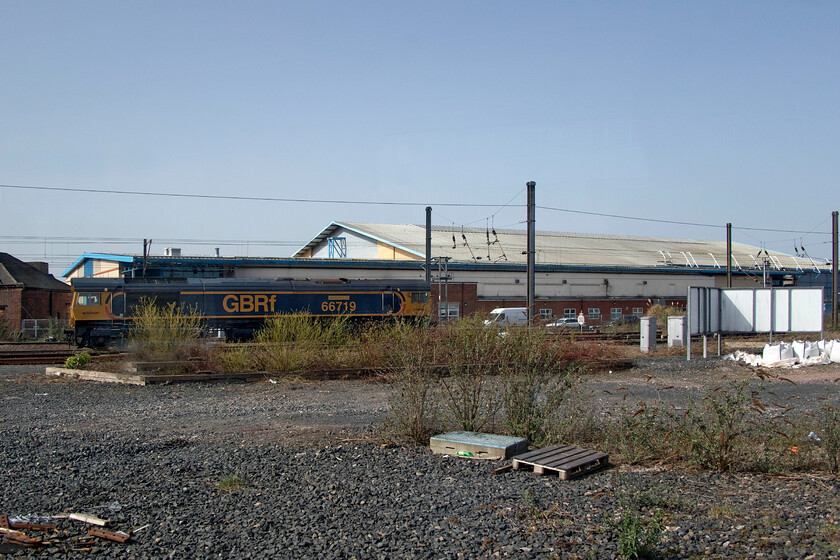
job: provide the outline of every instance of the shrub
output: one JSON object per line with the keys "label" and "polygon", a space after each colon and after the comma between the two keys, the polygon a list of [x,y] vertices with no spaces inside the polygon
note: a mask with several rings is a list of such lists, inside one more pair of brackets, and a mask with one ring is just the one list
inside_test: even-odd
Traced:
{"label": "shrub", "polygon": [[681,436],[687,444],[689,459],[701,467],[715,469],[721,472],[729,471],[735,466],[748,461],[748,450],[755,452],[757,438],[747,445],[751,437],[757,430],[760,418],[764,411],[763,407],[753,395],[748,393],[747,381],[715,387],[699,402],[689,399],[680,427]]}
{"label": "shrub", "polygon": [[440,344],[444,353],[442,357],[449,368],[449,375],[441,380],[445,397],[445,405],[455,424],[465,431],[479,431],[486,426],[493,424],[500,405],[498,388],[491,381],[491,375],[498,370],[498,359],[500,342],[503,338],[496,329],[485,327],[483,316],[475,315],[442,326],[435,331],[436,339]]}
{"label": "shrub", "polygon": [[157,360],[171,360],[186,359],[200,337],[203,330],[203,318],[195,308],[185,308],[173,302],[163,306],[157,306],[153,297],[152,299],[143,299],[134,311],[134,321],[129,333],[129,340],[136,354],[142,358]]}
{"label": "shrub", "polygon": [[81,352],[67,358],[65,362],[65,367],[71,369],[82,369],[91,362],[91,356],[85,352]]}
{"label": "shrub", "polygon": [[255,335],[254,340],[257,344],[255,359],[257,367],[265,371],[296,371],[312,368],[325,368],[343,365],[340,361],[341,351],[352,340],[347,316],[316,318],[302,312],[287,314],[278,314],[267,319],[264,325]]}
{"label": "shrub", "polygon": [[238,373],[250,371],[254,368],[252,356],[248,349],[241,347],[237,347],[222,350],[215,358],[224,373]]}
{"label": "shrub", "polygon": [[668,451],[668,445],[672,433],[668,417],[659,406],[642,403],[634,407],[622,406],[618,414],[618,418],[605,427],[606,444],[610,451],[619,454],[624,462],[631,464],[636,464],[670,455]]}
{"label": "shrub", "polygon": [[437,403],[435,365],[435,345],[431,342],[432,333],[424,328],[416,328],[406,325],[398,325],[392,330],[391,361],[388,378],[393,385],[393,392],[390,402],[390,427],[395,436],[408,439],[419,444],[428,444],[428,438],[434,433],[438,423],[436,415]]}
{"label": "shrub", "polygon": [[555,348],[540,330],[523,327],[508,330],[500,345],[500,370],[502,377],[502,395],[505,411],[504,424],[511,435],[526,438],[537,446],[546,442],[549,429],[547,423],[552,411],[556,409],[571,385],[570,368],[561,369]]}

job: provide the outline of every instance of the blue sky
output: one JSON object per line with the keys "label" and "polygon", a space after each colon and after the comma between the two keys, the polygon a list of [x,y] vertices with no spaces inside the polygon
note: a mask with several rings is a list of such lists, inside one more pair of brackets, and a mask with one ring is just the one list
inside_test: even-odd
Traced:
{"label": "blue sky", "polygon": [[[289,255],[332,221],[424,223],[424,205],[432,205],[435,225],[524,228],[525,181],[536,180],[537,226],[539,230],[725,239],[724,223],[733,222],[735,241],[791,253],[795,243],[814,257],[830,257],[830,212],[840,208],[840,1],[685,2],[396,2],[388,1],[226,2],[0,1],[0,185],[297,199],[408,202],[416,206],[303,203],[161,197],[0,188],[0,249],[26,260],[47,260],[56,275],[83,252],[141,252],[143,238],[154,238],[153,252],[180,245],[185,253],[262,256]],[[682,222],[669,223],[595,216],[584,212]]]}

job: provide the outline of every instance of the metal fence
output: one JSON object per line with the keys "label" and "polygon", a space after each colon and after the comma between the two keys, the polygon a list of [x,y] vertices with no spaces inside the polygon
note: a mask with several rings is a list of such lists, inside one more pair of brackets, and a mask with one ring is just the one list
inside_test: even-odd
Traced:
{"label": "metal fence", "polygon": [[24,336],[29,339],[37,340],[45,338],[51,335],[57,338],[61,337],[63,331],[68,325],[67,319],[22,319],[21,331]]}

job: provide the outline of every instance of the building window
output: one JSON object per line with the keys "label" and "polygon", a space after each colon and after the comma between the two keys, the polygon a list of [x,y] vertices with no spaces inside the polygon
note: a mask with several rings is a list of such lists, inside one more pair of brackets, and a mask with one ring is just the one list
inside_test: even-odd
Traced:
{"label": "building window", "polygon": [[610,313],[610,320],[613,321],[617,321],[622,319],[622,308],[618,307],[620,308],[611,308]]}
{"label": "building window", "polygon": [[571,319],[573,319],[577,317],[577,310],[574,308],[564,308],[564,318]]}
{"label": "building window", "polygon": [[633,307],[632,310],[632,314],[635,316],[639,317],[643,316],[644,311],[642,307]]}
{"label": "building window", "polygon": [[601,319],[601,312],[600,308],[588,308],[588,312],[587,317],[588,319],[599,320]]}
{"label": "building window", "polygon": [[440,303],[439,312],[439,317],[441,321],[451,321],[458,320],[459,316],[459,303]]}
{"label": "building window", "polygon": [[549,320],[553,317],[553,313],[551,309],[540,309],[539,312],[540,318],[544,320]]}

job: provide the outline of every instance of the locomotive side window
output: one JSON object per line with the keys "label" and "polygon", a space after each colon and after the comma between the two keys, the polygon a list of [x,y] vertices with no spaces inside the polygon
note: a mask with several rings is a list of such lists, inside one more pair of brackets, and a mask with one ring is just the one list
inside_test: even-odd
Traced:
{"label": "locomotive side window", "polygon": [[77,304],[80,306],[93,306],[100,305],[100,293],[94,293],[80,292],[77,296]]}
{"label": "locomotive side window", "polygon": [[171,303],[178,305],[179,303],[179,293],[142,293],[135,292],[126,294],[126,309],[132,309],[143,306],[146,302],[154,301],[154,307],[164,307]]}
{"label": "locomotive side window", "polygon": [[428,303],[428,292],[411,292],[411,299],[412,303]]}

